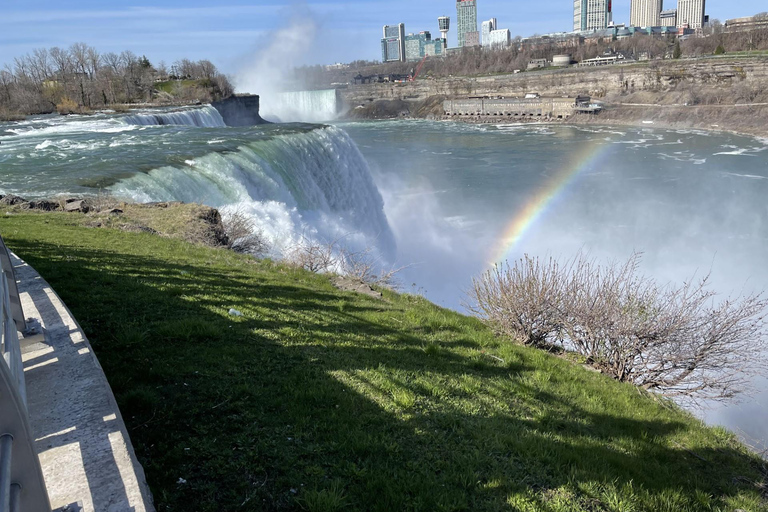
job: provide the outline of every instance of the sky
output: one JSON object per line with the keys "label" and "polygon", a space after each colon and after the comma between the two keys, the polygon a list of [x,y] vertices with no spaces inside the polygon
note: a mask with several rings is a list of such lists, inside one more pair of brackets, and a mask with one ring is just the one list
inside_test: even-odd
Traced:
{"label": "sky", "polygon": [[[84,42],[103,52],[130,50],[139,55],[146,55],[153,64],[162,61],[169,65],[182,58],[210,60],[226,73],[235,73],[259,50],[270,46],[275,32],[295,25],[306,30],[308,19],[315,26],[306,35],[306,49],[290,65],[329,64],[360,59],[380,60],[381,26],[405,22],[406,33],[428,30],[437,38],[437,16],[451,16],[452,25],[448,46],[456,46],[456,13],[454,0],[359,0],[352,2],[333,0],[282,1],[278,0],[222,0],[216,5],[198,0],[143,0],[108,2],[101,0],[0,0],[0,67],[36,48],[66,47],[75,42]],[[478,20],[497,18],[499,28],[509,28],[514,37],[570,30],[572,26],[572,0],[478,0]],[[752,15],[768,9],[764,0],[707,0],[707,12],[712,18],[725,19]],[[613,0],[614,22],[629,22],[629,0]]]}

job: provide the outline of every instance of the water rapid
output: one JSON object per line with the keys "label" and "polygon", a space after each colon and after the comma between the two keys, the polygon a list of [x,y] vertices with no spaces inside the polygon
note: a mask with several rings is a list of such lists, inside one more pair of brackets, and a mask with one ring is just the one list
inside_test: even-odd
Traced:
{"label": "water rapid", "polygon": [[162,113],[144,113],[126,116],[122,119],[126,124],[144,126],[167,125],[189,126],[202,127],[225,127],[226,125],[222,117],[217,110],[209,105],[200,108],[188,109],[177,111]]}
{"label": "water rapid", "polygon": [[360,249],[373,247],[388,255],[392,254],[394,242],[383,208],[383,200],[372,179],[366,162],[353,142],[342,129],[327,126],[295,131],[243,144],[233,151],[213,152],[185,161],[183,165],[167,165],[122,180],[110,187],[112,194],[139,202],[164,201],[198,202],[226,210],[237,210],[250,216],[267,239],[276,254],[307,238],[321,243],[343,239],[343,245]]}

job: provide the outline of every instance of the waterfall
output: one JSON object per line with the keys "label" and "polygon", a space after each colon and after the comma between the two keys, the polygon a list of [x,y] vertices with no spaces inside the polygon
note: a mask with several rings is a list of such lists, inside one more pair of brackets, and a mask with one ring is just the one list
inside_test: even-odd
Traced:
{"label": "waterfall", "polygon": [[151,126],[154,125],[175,125],[205,127],[226,127],[225,123],[218,111],[209,105],[197,108],[161,113],[147,113],[130,115],[123,117],[124,122],[131,125]]}
{"label": "waterfall", "polygon": [[292,122],[296,121],[307,122],[321,122],[334,120],[338,117],[340,107],[335,89],[323,90],[288,92],[280,93],[271,98],[264,96],[262,108],[265,115],[277,116],[282,122]]}
{"label": "waterfall", "polygon": [[208,153],[183,165],[161,167],[120,181],[111,187],[113,195],[142,202],[169,201],[199,202],[218,208],[234,208],[249,215],[275,249],[276,254],[303,239],[310,238],[321,242],[342,239],[347,246],[358,248],[375,247],[385,258],[394,252],[394,239],[384,212],[382,198],[371,176],[367,163],[354,143],[344,131],[336,127],[324,126],[309,130],[276,135],[241,145],[237,151]]}

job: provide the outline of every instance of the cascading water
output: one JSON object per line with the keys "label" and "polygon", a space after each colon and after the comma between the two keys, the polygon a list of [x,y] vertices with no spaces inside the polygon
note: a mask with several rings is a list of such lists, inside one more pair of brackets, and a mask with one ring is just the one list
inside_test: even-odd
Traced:
{"label": "cascading water", "polygon": [[264,116],[276,116],[283,122],[299,121],[304,122],[319,122],[335,120],[339,114],[339,106],[336,89],[325,90],[286,92],[277,94],[271,98],[264,96],[263,101]]}
{"label": "cascading water", "polygon": [[322,243],[342,239],[344,245],[354,248],[375,247],[386,258],[394,252],[394,240],[383,209],[383,200],[372,178],[366,162],[355,145],[345,132],[335,127],[318,127],[313,129],[278,135],[242,145],[236,151],[214,152],[186,161],[185,165],[164,166],[120,181],[110,188],[114,195],[142,202],[175,200],[202,203],[226,210],[234,209],[251,216],[277,254],[306,239]]}
{"label": "cascading water", "polygon": [[199,127],[225,127],[226,125],[222,117],[216,109],[210,106],[202,106],[204,107],[163,113],[148,113],[129,115],[122,118],[127,124],[143,126],[166,125],[194,126]]}

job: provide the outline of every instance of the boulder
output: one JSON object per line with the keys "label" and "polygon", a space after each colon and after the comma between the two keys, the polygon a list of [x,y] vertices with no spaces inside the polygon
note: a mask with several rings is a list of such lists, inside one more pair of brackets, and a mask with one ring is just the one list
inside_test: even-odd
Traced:
{"label": "boulder", "polygon": [[81,212],[86,213],[91,210],[91,205],[87,200],[83,199],[67,199],[63,209],[68,212]]}
{"label": "boulder", "polygon": [[0,196],[0,204],[10,206],[22,204],[27,202],[27,200],[19,196],[14,195],[10,194],[8,195]]}
{"label": "boulder", "polygon": [[28,208],[33,209],[47,211],[53,211],[60,210],[61,206],[58,202],[46,200],[33,200],[28,202]]}

